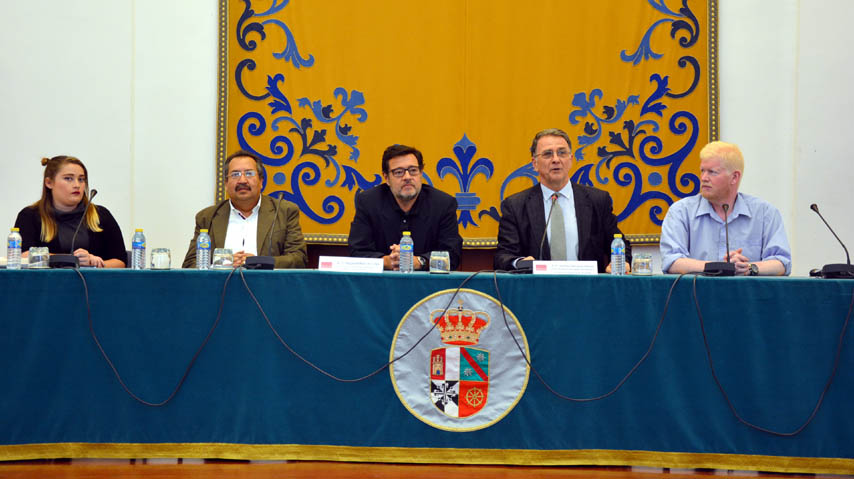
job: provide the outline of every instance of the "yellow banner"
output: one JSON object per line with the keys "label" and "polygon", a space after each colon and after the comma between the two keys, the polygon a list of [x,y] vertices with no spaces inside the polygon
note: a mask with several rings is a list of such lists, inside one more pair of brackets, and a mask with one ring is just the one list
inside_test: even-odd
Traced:
{"label": "yellow banner", "polygon": [[[531,166],[529,148],[534,134],[543,128],[560,127],[572,137],[575,161],[571,180],[609,191],[622,230],[642,240],[655,240],[669,204],[699,191],[697,151],[711,138],[716,138],[715,0],[536,0],[528,3],[508,0],[440,0],[429,2],[326,0],[222,1],[218,166],[227,154],[241,148],[258,153],[268,170],[263,193],[291,200],[300,207],[302,229],[313,242],[344,242],[354,213],[354,194],[381,182],[381,154],[387,146],[397,143],[415,146],[425,154],[425,181],[457,198],[459,228],[469,247],[494,243],[502,199],[533,184],[537,177]],[[221,168],[216,197],[224,198]]]}

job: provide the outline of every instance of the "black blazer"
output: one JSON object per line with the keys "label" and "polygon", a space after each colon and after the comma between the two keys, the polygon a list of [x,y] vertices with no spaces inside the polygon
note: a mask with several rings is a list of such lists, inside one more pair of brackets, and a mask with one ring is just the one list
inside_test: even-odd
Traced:
{"label": "black blazer", "polygon": [[455,270],[459,267],[462,247],[462,239],[459,233],[457,221],[457,202],[455,198],[429,185],[423,185],[419,194],[411,210],[405,214],[399,207],[388,185],[384,183],[359,193],[355,196],[355,215],[350,227],[348,242],[350,256],[380,258],[390,253],[389,246],[399,243],[403,230],[410,230],[414,244],[414,255],[419,256],[429,256],[431,251],[441,250],[449,252],[451,269]]}
{"label": "black blazer", "polygon": [[[538,250],[545,230],[545,219],[542,191],[540,183],[507,198],[501,204],[502,217],[499,224],[498,244],[494,259],[494,269],[499,270],[513,270],[513,260],[530,255],[536,259],[549,260],[551,255],[547,237],[544,242],[542,253]],[[579,260],[597,260],[599,272],[604,272],[610,261],[610,245],[614,234],[621,232],[617,225],[617,220],[612,211],[612,200],[607,192],[591,187],[572,183],[579,244],[578,252]],[[626,245],[626,261],[631,263],[631,248],[629,242],[624,238]]]}

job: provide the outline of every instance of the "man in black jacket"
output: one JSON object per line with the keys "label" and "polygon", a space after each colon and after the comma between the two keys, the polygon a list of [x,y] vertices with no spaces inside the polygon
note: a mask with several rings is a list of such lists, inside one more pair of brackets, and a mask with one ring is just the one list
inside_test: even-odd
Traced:
{"label": "man in black jacket", "polygon": [[[547,129],[536,134],[531,147],[532,164],[538,175],[539,183],[507,198],[501,204],[502,217],[499,224],[498,244],[494,259],[494,269],[507,271],[516,269],[520,260],[596,260],[600,272],[610,272],[610,244],[615,233],[621,233],[617,225],[617,220],[612,211],[612,201],[609,194],[596,188],[570,183],[568,174],[573,166],[571,144],[568,134],[558,129]],[[631,248],[626,240],[626,271],[631,263]],[[550,211],[549,231],[546,231],[546,222]]]}
{"label": "man in black jacket", "polygon": [[382,173],[386,182],[356,195],[355,203],[355,216],[351,224],[348,243],[351,256],[383,258],[384,268],[390,270],[399,270],[399,241],[404,231],[410,231],[414,242],[414,252],[413,265],[415,270],[427,270],[429,265],[428,257],[431,251],[449,251],[451,269],[458,269],[463,241],[458,230],[456,213],[457,205],[455,198],[428,185],[422,185],[423,158],[421,152],[411,146],[393,145],[386,149],[382,158]]}

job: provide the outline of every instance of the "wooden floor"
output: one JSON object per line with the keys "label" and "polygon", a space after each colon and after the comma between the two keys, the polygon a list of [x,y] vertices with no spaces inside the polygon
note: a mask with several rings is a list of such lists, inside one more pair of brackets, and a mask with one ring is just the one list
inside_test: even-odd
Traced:
{"label": "wooden floor", "polygon": [[712,470],[673,470],[649,468],[615,467],[535,467],[415,465],[325,462],[264,462],[195,461],[177,464],[175,460],[114,460],[77,460],[73,461],[25,461],[0,463],[0,479],[68,478],[97,479],[127,478],[178,479],[222,477],[240,479],[330,479],[368,478],[379,479],[494,479],[579,478],[602,479],[710,479],[714,477],[755,477],[763,479],[778,478],[792,479],[825,477],[840,478],[853,476],[823,476]]}

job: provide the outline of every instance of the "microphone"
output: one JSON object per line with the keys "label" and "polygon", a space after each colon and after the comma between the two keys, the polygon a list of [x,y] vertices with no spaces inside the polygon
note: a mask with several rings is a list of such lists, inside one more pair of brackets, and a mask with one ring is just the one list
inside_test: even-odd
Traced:
{"label": "microphone", "polygon": [[270,229],[268,243],[268,250],[269,256],[252,256],[245,259],[244,266],[247,269],[273,270],[275,265],[275,259],[273,255],[272,244],[272,237],[278,218],[278,213],[283,196],[283,192],[278,198],[274,214],[274,220]]}
{"label": "microphone", "polygon": [[70,250],[70,254],[55,254],[50,256],[49,262],[50,268],[79,268],[79,259],[74,254],[74,247],[80,228],[86,217],[86,214],[90,206],[94,207],[92,201],[99,191],[91,188],[87,207],[85,208],[72,237]]}
{"label": "microphone", "polygon": [[845,245],[820,213],[817,204],[814,203],[809,206],[822,220],[827,227],[837,240],[842,246],[846,254],[846,264],[827,264],[822,267],[819,275],[824,278],[841,279],[849,279],[854,278],[854,266],[851,265],[848,251]]}
{"label": "microphone", "polygon": [[703,273],[713,276],[735,276],[735,265],[730,262],[730,247],[728,239],[728,214],[729,204],[723,204],[722,206],[724,213],[725,234],[726,262],[706,262]]}
{"label": "microphone", "polygon": [[[552,201],[547,218],[539,246],[537,259],[542,259],[542,253],[545,240],[547,236],[548,228],[553,210],[558,197],[557,193],[553,193],[550,198]],[[519,260],[516,264],[516,270],[533,270],[533,260]]]}

